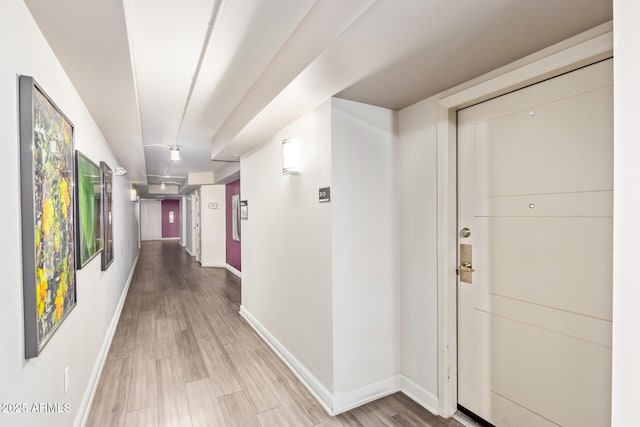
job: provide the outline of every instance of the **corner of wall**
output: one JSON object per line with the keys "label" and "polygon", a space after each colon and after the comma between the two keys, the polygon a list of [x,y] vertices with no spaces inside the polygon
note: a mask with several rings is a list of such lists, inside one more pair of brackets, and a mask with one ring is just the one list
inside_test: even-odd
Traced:
{"label": "corner of wall", "polygon": [[393,254],[395,245],[393,191],[393,151],[396,113],[391,110],[334,97],[331,110],[332,222],[333,337],[334,343],[334,389],[340,404],[369,394],[379,387],[373,385],[383,383],[398,373],[398,350],[399,340],[397,318],[396,278],[397,272]]}
{"label": "corner of wall", "polygon": [[430,97],[398,112],[398,131],[394,148],[395,162],[394,176],[396,187],[396,239],[398,250],[399,306],[401,373],[404,379],[405,388],[424,406],[431,410],[438,407],[433,403],[437,392],[438,365],[437,348],[437,329],[438,325],[437,284],[437,136],[438,108],[437,97]]}

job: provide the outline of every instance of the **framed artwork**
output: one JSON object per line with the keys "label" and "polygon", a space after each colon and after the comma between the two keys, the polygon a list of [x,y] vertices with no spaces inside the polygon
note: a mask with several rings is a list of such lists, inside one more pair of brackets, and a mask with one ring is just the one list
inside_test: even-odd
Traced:
{"label": "framed artwork", "polygon": [[240,241],[240,203],[239,194],[235,194],[231,196],[232,220],[232,239],[235,241]]}
{"label": "framed artwork", "polygon": [[103,271],[107,270],[113,261],[114,260],[113,243],[112,209],[113,191],[113,172],[105,162],[100,162],[101,178],[101,210],[103,226],[103,231],[102,231],[104,246],[101,259],[101,267]]}
{"label": "framed artwork", "polygon": [[101,203],[102,197],[100,168],[80,152],[76,150],[76,194],[77,236],[76,241],[77,245],[77,263],[78,269],[82,268],[97,255],[102,249],[102,238]]}
{"label": "framed artwork", "polygon": [[53,335],[77,304],[75,267],[76,253],[74,200],[74,126],[31,76],[19,76],[20,161],[22,232],[23,289],[25,349],[25,359],[37,357]]}
{"label": "framed artwork", "polygon": [[243,220],[248,220],[248,201],[246,200],[241,200],[240,203],[240,219]]}

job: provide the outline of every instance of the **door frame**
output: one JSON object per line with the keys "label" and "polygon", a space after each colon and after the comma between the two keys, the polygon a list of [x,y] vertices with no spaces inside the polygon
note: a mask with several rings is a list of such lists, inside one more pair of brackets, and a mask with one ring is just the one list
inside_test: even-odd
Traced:
{"label": "door frame", "polygon": [[438,102],[439,113],[437,127],[437,273],[438,295],[438,410],[440,415],[451,418],[457,411],[457,278],[456,274],[457,262],[457,116],[458,110],[565,73],[613,56],[613,22],[606,23],[521,59],[440,94]]}
{"label": "door frame", "polygon": [[194,225],[194,240],[195,260],[201,264],[201,209],[202,211],[201,202],[200,191],[196,190],[195,194],[195,198]]}

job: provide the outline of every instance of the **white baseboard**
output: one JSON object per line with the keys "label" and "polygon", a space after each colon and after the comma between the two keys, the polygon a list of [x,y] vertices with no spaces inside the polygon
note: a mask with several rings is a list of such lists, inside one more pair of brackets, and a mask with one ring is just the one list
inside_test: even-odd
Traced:
{"label": "white baseboard", "polygon": [[438,398],[433,394],[403,375],[396,375],[396,376],[344,393],[334,395],[333,400],[333,415],[337,415],[373,401],[398,392],[401,392],[406,395],[434,415],[438,415]]}
{"label": "white baseboard", "polygon": [[242,274],[239,270],[227,263],[225,266],[227,270],[234,274],[235,275],[239,278],[242,278]]}
{"label": "white baseboard", "polygon": [[188,247],[185,247],[185,250],[189,256],[193,256],[191,257],[195,256],[190,250]]}
{"label": "white baseboard", "polygon": [[332,402],[332,395],[330,391],[299,361],[256,319],[252,316],[244,306],[241,306],[239,313],[285,364],[307,389],[325,410],[329,415],[333,415]]}
{"label": "white baseboard", "polygon": [[159,240],[165,241],[169,240],[178,241],[180,240],[180,237],[172,237],[168,238],[162,238]]}
{"label": "white baseboard", "polygon": [[400,384],[399,391],[400,391],[419,404],[428,411],[439,416],[439,402],[437,396],[417,384],[408,378],[402,375],[399,376]]}
{"label": "white baseboard", "polygon": [[397,392],[402,392],[427,410],[434,414],[438,414],[438,400],[436,396],[403,375],[397,375],[347,392],[333,394],[293,355],[242,305],[239,313],[285,364],[302,383],[325,410],[330,415],[334,416],[370,402]]}
{"label": "white baseboard", "polygon": [[348,392],[334,394],[333,401],[333,411],[332,415],[337,415],[378,399],[400,391],[400,387],[401,383],[400,376],[395,376],[382,380]]}
{"label": "white baseboard", "polygon": [[102,346],[90,378],[89,384],[82,399],[77,415],[74,421],[74,426],[85,426],[87,421],[90,410],[99,382],[109,349],[116,331],[117,327],[135,270],[139,257],[140,252],[138,252],[132,266],[121,296],[103,342]]}
{"label": "white baseboard", "polygon": [[226,268],[226,264],[222,264],[214,263],[211,264],[207,263],[202,263],[201,261],[201,267],[212,268]]}

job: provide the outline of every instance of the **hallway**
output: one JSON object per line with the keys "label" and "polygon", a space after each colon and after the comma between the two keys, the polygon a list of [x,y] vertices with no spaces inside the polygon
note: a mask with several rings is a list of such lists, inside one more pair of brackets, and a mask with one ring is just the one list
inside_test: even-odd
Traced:
{"label": "hallway", "polygon": [[329,417],[274,353],[263,343],[238,314],[240,299],[240,280],[223,269],[202,268],[187,255],[177,242],[165,241],[144,242],[133,279],[90,412],[88,427],[105,426],[270,426],[460,426],[456,421],[435,417],[402,394],[398,393],[333,418]]}

